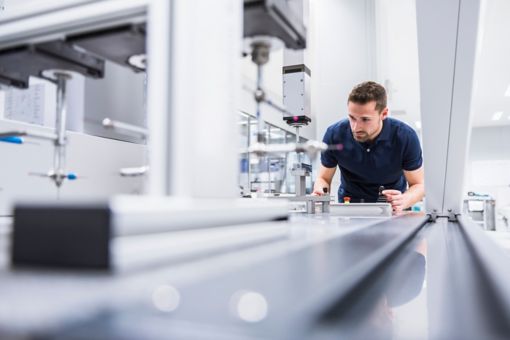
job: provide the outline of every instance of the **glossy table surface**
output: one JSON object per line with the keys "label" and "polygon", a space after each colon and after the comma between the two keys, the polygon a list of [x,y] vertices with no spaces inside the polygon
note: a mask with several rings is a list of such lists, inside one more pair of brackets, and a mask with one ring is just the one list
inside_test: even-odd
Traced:
{"label": "glossy table surface", "polygon": [[[325,214],[311,215],[295,215],[288,221],[242,225],[231,227],[245,232],[234,232],[228,227],[188,232],[173,232],[171,238],[149,239],[140,242],[116,239],[117,256],[132,259],[152,249],[163,249],[165,244],[177,249],[161,255],[164,261],[134,267],[122,266],[112,272],[101,272],[24,268],[9,268],[6,259],[8,245],[5,228],[3,236],[4,263],[0,278],[0,335],[14,338],[36,334],[59,339],[149,338],[154,339],[403,339],[472,338],[483,336],[498,339],[508,331],[505,322],[509,318],[506,291],[500,291],[502,304],[492,309],[485,304],[495,298],[483,288],[495,285],[483,277],[484,267],[463,240],[460,224],[441,221],[427,225],[425,216],[417,214],[388,218],[349,218]],[[221,246],[203,252],[208,239]],[[467,321],[472,327],[458,328]],[[462,309],[473,309],[471,313],[462,313]],[[256,237],[260,242],[245,242]],[[459,280],[468,280],[462,285],[459,289]]]}

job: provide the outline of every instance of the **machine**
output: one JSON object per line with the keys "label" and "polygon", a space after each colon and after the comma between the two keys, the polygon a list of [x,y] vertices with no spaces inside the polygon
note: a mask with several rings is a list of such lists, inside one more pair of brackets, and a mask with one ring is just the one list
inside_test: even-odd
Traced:
{"label": "machine", "polygon": [[[252,52],[259,74],[255,96],[259,119],[268,100],[264,95],[261,70],[270,50],[268,34],[291,48],[305,47],[304,31],[291,11],[288,1],[262,0],[238,0],[211,1],[105,0],[101,1],[72,1],[51,10],[23,15],[2,23],[0,51],[58,36],[85,43],[80,52],[121,63],[135,72],[147,72],[147,132],[149,157],[148,194],[75,201],[24,201],[14,207],[14,220],[0,218],[0,337],[8,339],[32,338],[63,339],[381,339],[426,337],[460,339],[505,338],[510,332],[510,275],[503,251],[493,245],[480,228],[461,215],[461,199],[454,159],[462,156],[463,143],[434,147],[436,141],[463,139],[454,128],[437,129],[433,124],[437,117],[467,129],[461,118],[471,92],[469,77],[475,52],[478,1],[418,0],[417,4],[422,80],[422,106],[424,113],[424,147],[427,163],[427,212],[390,216],[347,216],[331,208],[329,213],[289,215],[286,202],[238,198],[236,169],[239,152],[236,142],[235,92],[240,88],[236,66],[241,49],[243,15],[245,35],[253,39]],[[312,156],[331,147],[318,142],[267,145],[261,135],[248,149],[261,157],[271,153],[306,152]],[[288,105],[280,111],[294,124],[304,124],[309,120],[290,113]],[[108,49],[110,39],[131,47],[119,56],[120,48]],[[105,121],[110,128],[123,128],[118,122]],[[295,176],[304,177],[307,169],[300,166]],[[139,49],[142,36],[146,39],[146,50]],[[205,162],[209,171],[197,171]],[[342,209],[361,207],[345,204]]]}

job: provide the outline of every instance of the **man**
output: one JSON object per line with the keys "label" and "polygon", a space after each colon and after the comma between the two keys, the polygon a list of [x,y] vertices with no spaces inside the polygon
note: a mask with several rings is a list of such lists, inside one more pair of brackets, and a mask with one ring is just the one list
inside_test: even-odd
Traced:
{"label": "man", "polygon": [[416,132],[406,124],[388,116],[387,100],[385,88],[376,82],[368,81],[355,86],[348,97],[348,118],[340,121],[330,126],[324,135],[323,142],[329,145],[336,145],[335,150],[329,150],[322,153],[321,158],[321,166],[314,187],[314,195],[324,195],[324,188],[329,190],[337,165],[340,169],[341,175],[341,184],[338,191],[339,202],[343,202],[345,197],[349,197],[351,202],[377,202],[379,195],[379,187],[384,186],[382,193],[390,204],[395,212],[407,209],[424,197],[424,181],[422,153]]}

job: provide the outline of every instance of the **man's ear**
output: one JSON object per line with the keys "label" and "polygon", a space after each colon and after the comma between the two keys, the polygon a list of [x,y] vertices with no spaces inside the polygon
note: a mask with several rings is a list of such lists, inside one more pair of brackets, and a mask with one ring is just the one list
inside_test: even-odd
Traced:
{"label": "man's ear", "polygon": [[385,108],[381,111],[381,115],[382,119],[383,120],[387,118],[388,114],[389,111],[387,107]]}

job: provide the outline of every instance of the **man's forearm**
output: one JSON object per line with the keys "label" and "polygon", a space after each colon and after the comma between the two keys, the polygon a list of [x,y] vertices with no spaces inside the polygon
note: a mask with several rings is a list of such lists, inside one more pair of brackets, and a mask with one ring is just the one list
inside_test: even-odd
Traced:
{"label": "man's forearm", "polygon": [[407,197],[407,203],[405,208],[407,208],[411,207],[416,203],[420,201],[424,196],[424,184],[415,184],[411,186],[410,186],[406,192],[403,195]]}

